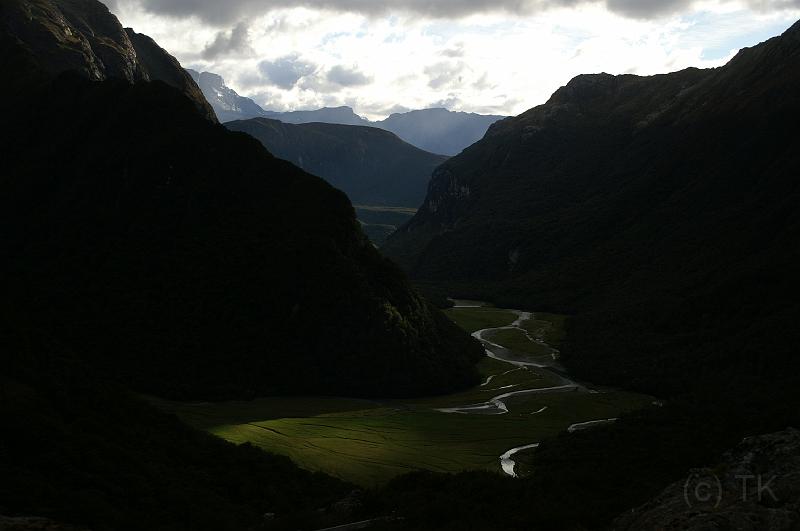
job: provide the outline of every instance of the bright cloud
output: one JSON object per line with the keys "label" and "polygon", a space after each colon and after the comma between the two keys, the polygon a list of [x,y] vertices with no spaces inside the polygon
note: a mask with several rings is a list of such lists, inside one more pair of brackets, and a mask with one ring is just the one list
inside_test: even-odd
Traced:
{"label": "bright cloud", "polygon": [[[489,3],[476,0],[381,2],[374,0],[310,1],[299,3],[307,7],[285,7],[296,2],[243,0],[230,2],[180,0],[117,0],[114,10],[125,25],[152,36],[186,66],[221,74],[230,86],[270,110],[301,109],[345,104],[374,119],[394,111],[435,106],[484,113],[516,114],[547,100],[551,93],[577,74],[602,72],[647,75],[690,67],[709,67],[721,65],[743,46],[755,44],[784,30],[800,16],[800,0],[759,1],[712,0],[701,3],[684,0],[519,0]],[[424,11],[422,5],[450,6],[452,13]],[[223,6],[229,9],[228,14],[217,13]]]}

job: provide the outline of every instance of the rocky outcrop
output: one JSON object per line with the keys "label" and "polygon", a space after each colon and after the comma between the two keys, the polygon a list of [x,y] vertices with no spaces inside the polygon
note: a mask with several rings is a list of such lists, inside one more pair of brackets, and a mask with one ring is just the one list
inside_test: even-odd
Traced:
{"label": "rocky outcrop", "polygon": [[[470,385],[479,379],[473,365],[484,355],[481,346],[420,297],[396,267],[378,254],[359,228],[352,205],[344,194],[286,161],[273,157],[254,139],[212,124],[182,92],[164,83],[129,82],[122,69],[104,71],[92,40],[81,33],[81,65],[96,66],[80,75],[53,76],[50,69],[37,77],[36,59],[47,61],[53,34],[41,36],[42,41],[0,29],[0,68],[11,81],[0,85],[0,113],[4,118],[0,141],[5,150],[0,161],[0,224],[6,227],[0,251],[3,302],[44,334],[59,338],[89,366],[137,389],[177,397],[226,398],[300,392],[396,396],[434,393]],[[139,58],[159,54],[156,44],[130,33],[115,33],[109,44],[126,51],[113,57],[131,57],[137,45],[147,52],[135,55],[137,73],[171,73],[170,61],[146,61],[147,72]],[[71,17],[91,25],[96,17],[110,24],[107,12],[86,1],[87,10]],[[19,15],[38,7],[74,3],[58,2],[15,2]],[[36,13],[31,24],[41,28],[52,19]],[[29,29],[24,17],[2,24]]]}
{"label": "rocky outcrop", "polygon": [[612,527],[617,531],[645,531],[680,530],[695,531],[726,530],[749,531],[795,531],[800,525],[800,431],[791,428],[781,432],[747,438],[736,448],[724,456],[721,463],[715,467],[692,470],[686,480],[671,485],[653,500],[618,518]]}
{"label": "rocky outcrop", "polygon": [[203,95],[212,107],[219,121],[224,123],[235,120],[241,120],[266,116],[266,112],[251,99],[241,96],[234,90],[225,85],[225,80],[219,75],[208,72],[198,72],[187,68],[186,71],[198,85]]}
{"label": "rocky outcrop", "polygon": [[169,54],[152,39],[145,35],[137,33],[129,28],[124,29],[136,51],[139,69],[146,80],[157,80],[162,81],[186,94],[195,104],[199,111],[209,120],[216,121],[216,115],[193,78],[184,70],[176,58]]}
{"label": "rocky outcrop", "polygon": [[160,47],[150,38],[125,29],[105,5],[95,0],[8,0],[0,4],[0,32],[10,35],[34,58],[39,68],[52,75],[73,71],[93,81],[100,81],[113,78],[126,80],[131,83],[139,81],[162,81],[182,91],[209,120],[216,121],[215,115],[194,81],[180,66],[177,60]]}

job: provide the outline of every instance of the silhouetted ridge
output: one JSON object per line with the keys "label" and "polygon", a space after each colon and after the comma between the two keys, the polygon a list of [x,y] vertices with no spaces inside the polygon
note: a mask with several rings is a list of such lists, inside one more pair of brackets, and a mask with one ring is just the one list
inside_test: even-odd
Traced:
{"label": "silhouetted ridge", "polygon": [[[271,156],[257,141],[210,123],[185,93],[159,82],[149,83],[112,76],[102,82],[90,81],[82,70],[50,80],[50,70],[36,70],[37,55],[4,25],[2,58],[12,81],[2,87],[4,118],[0,217],[7,228],[2,248],[5,303],[37,329],[70,347],[88,362],[139,390],[179,397],[233,398],[276,393],[325,393],[390,396],[436,393],[476,381],[472,364],[483,354],[478,344],[418,296],[395,266],[376,252],[359,229],[352,207],[344,194],[294,166]],[[158,53],[151,40],[133,36],[151,52]],[[169,62],[147,64],[154,71],[171,66]],[[25,81],[26,75],[40,78],[36,83]],[[55,4],[35,2],[53,11]]]}
{"label": "silhouetted ridge", "polygon": [[741,51],[727,66],[709,70],[690,69],[651,77],[599,75],[580,75],[555,92],[547,103],[494,125],[484,139],[442,165],[434,173],[427,198],[415,217],[390,238],[384,249],[419,279],[442,283],[460,295],[491,298],[501,304],[576,312],[564,356],[576,372],[594,381],[604,381],[667,395],[724,383],[726,377],[747,380],[749,399],[766,399],[778,390],[762,388],[769,375],[784,382],[783,389],[794,388],[795,358],[788,324],[797,313],[799,288],[793,264],[798,261],[800,220],[792,213],[799,194],[795,168],[800,165],[797,122],[800,117],[800,43],[797,24],[782,36]]}

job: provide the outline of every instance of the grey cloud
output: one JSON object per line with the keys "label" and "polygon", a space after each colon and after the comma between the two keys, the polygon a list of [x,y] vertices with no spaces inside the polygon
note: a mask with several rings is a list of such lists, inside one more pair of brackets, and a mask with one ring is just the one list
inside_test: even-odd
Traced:
{"label": "grey cloud", "polygon": [[355,68],[347,68],[341,65],[336,65],[328,72],[327,77],[328,81],[344,87],[357,86],[365,85],[371,82],[371,78],[366,75]]}
{"label": "grey cloud", "polygon": [[222,31],[218,32],[214,40],[205,47],[201,54],[204,59],[208,60],[234,53],[250,50],[250,44],[247,25],[244,23],[238,23],[231,31]]}
{"label": "grey cloud", "polygon": [[388,116],[392,114],[399,113],[405,113],[413,110],[409,107],[398,104],[395,104],[387,108],[376,108],[375,110],[380,114]]}
{"label": "grey cloud", "polygon": [[317,66],[313,63],[302,60],[298,54],[291,54],[277,59],[273,61],[262,61],[259,65],[259,69],[265,79],[274,85],[287,90],[293,88],[301,78],[310,75],[317,71]]}
{"label": "grey cloud", "polygon": [[459,109],[463,106],[463,102],[459,96],[450,92],[447,97],[434,102],[427,106],[429,108],[443,108],[451,110]]}
{"label": "grey cloud", "polygon": [[446,49],[441,52],[441,56],[452,58],[459,58],[464,57],[465,53],[463,46],[464,45],[460,43],[455,46],[451,48]]}
{"label": "grey cloud", "polygon": [[478,90],[486,90],[492,87],[492,85],[489,78],[488,73],[484,72],[482,76],[479,79],[472,83],[472,87]]}
{"label": "grey cloud", "polygon": [[260,71],[252,71],[248,69],[238,74],[235,79],[238,87],[244,90],[263,87],[264,83],[264,77]]}
{"label": "grey cloud", "polygon": [[439,89],[448,86],[461,83],[463,79],[461,74],[465,70],[466,66],[463,62],[452,63],[444,61],[425,67],[424,72],[429,78],[428,85],[434,89]]}
{"label": "grey cloud", "polygon": [[760,11],[770,11],[786,9],[796,9],[800,8],[800,0],[749,0],[748,3],[753,9]]}
{"label": "grey cloud", "polygon": [[632,18],[651,18],[673,13],[690,6],[694,0],[606,0],[606,4],[609,10],[626,16]]}
{"label": "grey cloud", "polygon": [[[616,13],[633,18],[654,18],[677,11],[691,4],[695,0],[454,0],[448,1],[408,0],[231,0],[224,2],[217,0],[114,0],[118,2],[138,2],[148,11],[177,17],[196,16],[207,22],[217,25],[230,24],[243,18],[256,16],[275,8],[302,7],[359,13],[367,15],[381,15],[390,12],[407,12],[432,18],[457,18],[478,13],[493,12],[506,12],[516,14],[529,14],[553,8],[568,7],[584,4],[603,4]],[[764,11],[771,11],[800,6],[800,0],[747,0],[752,7]]]}

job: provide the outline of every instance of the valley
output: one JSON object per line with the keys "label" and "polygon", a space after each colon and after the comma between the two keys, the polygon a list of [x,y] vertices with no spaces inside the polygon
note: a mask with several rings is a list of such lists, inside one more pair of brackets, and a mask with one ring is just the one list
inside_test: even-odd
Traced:
{"label": "valley", "polygon": [[362,229],[367,236],[376,246],[380,247],[392,233],[396,231],[398,227],[410,220],[417,212],[416,208],[402,207],[359,205],[354,205],[357,218],[361,225]]}
{"label": "valley", "polygon": [[331,397],[267,397],[250,402],[190,403],[150,399],[159,406],[191,425],[235,443],[248,442],[270,452],[287,456],[304,469],[322,472],[365,487],[379,486],[396,476],[418,469],[452,473],[478,469],[517,476],[509,451],[515,450],[514,459],[526,458],[535,445],[581,423],[618,417],[622,413],[648,406],[654,400],[649,396],[590,386],[570,379],[558,362],[558,343],[564,334],[564,316],[531,313],[486,306],[481,303],[459,302],[446,314],[485,345],[487,356],[478,364],[483,383],[468,390],[448,395],[406,400],[359,400]]}
{"label": "valley", "polygon": [[417,213],[416,207],[423,202],[431,174],[447,157],[424,151],[405,142],[392,133],[371,126],[324,123],[310,123],[292,124],[264,118],[228,122],[224,126],[231,130],[248,134],[257,140],[275,156],[285,160],[323,179],[346,194],[353,204],[362,229],[375,246],[381,247],[390,235]]}
{"label": "valley", "polygon": [[[532,531],[705,529],[800,530],[800,432],[786,427],[799,425],[800,203],[798,124],[800,109],[800,10],[767,27],[752,10],[741,24],[686,8],[651,19],[700,52],[704,61],[683,64],[681,48],[650,56],[652,42],[674,42],[666,33],[628,42],[609,54],[600,40],[562,26],[516,24],[534,13],[499,13],[491,29],[479,13],[419,13],[427,22],[396,18],[397,5],[349,2],[364,18],[304,6],[286,20],[264,2],[221,3],[203,16],[201,2],[174,2],[159,16],[155,0],[3,0],[0,4],[0,107],[5,121],[0,133],[0,286],[0,530],[195,531],[379,529]],[[729,498],[711,508],[689,502],[687,486],[702,469]],[[767,478],[780,498],[741,488],[742,478]],[[638,19],[642,12],[616,13],[626,3],[606,1],[597,13]],[[527,38],[563,35],[557,56]],[[583,15],[594,30],[616,37],[621,26]],[[718,50],[718,30],[739,25],[739,37]],[[522,66],[503,62],[531,49]],[[370,61],[392,47],[398,54]],[[756,36],[779,35],[753,46]]]}

